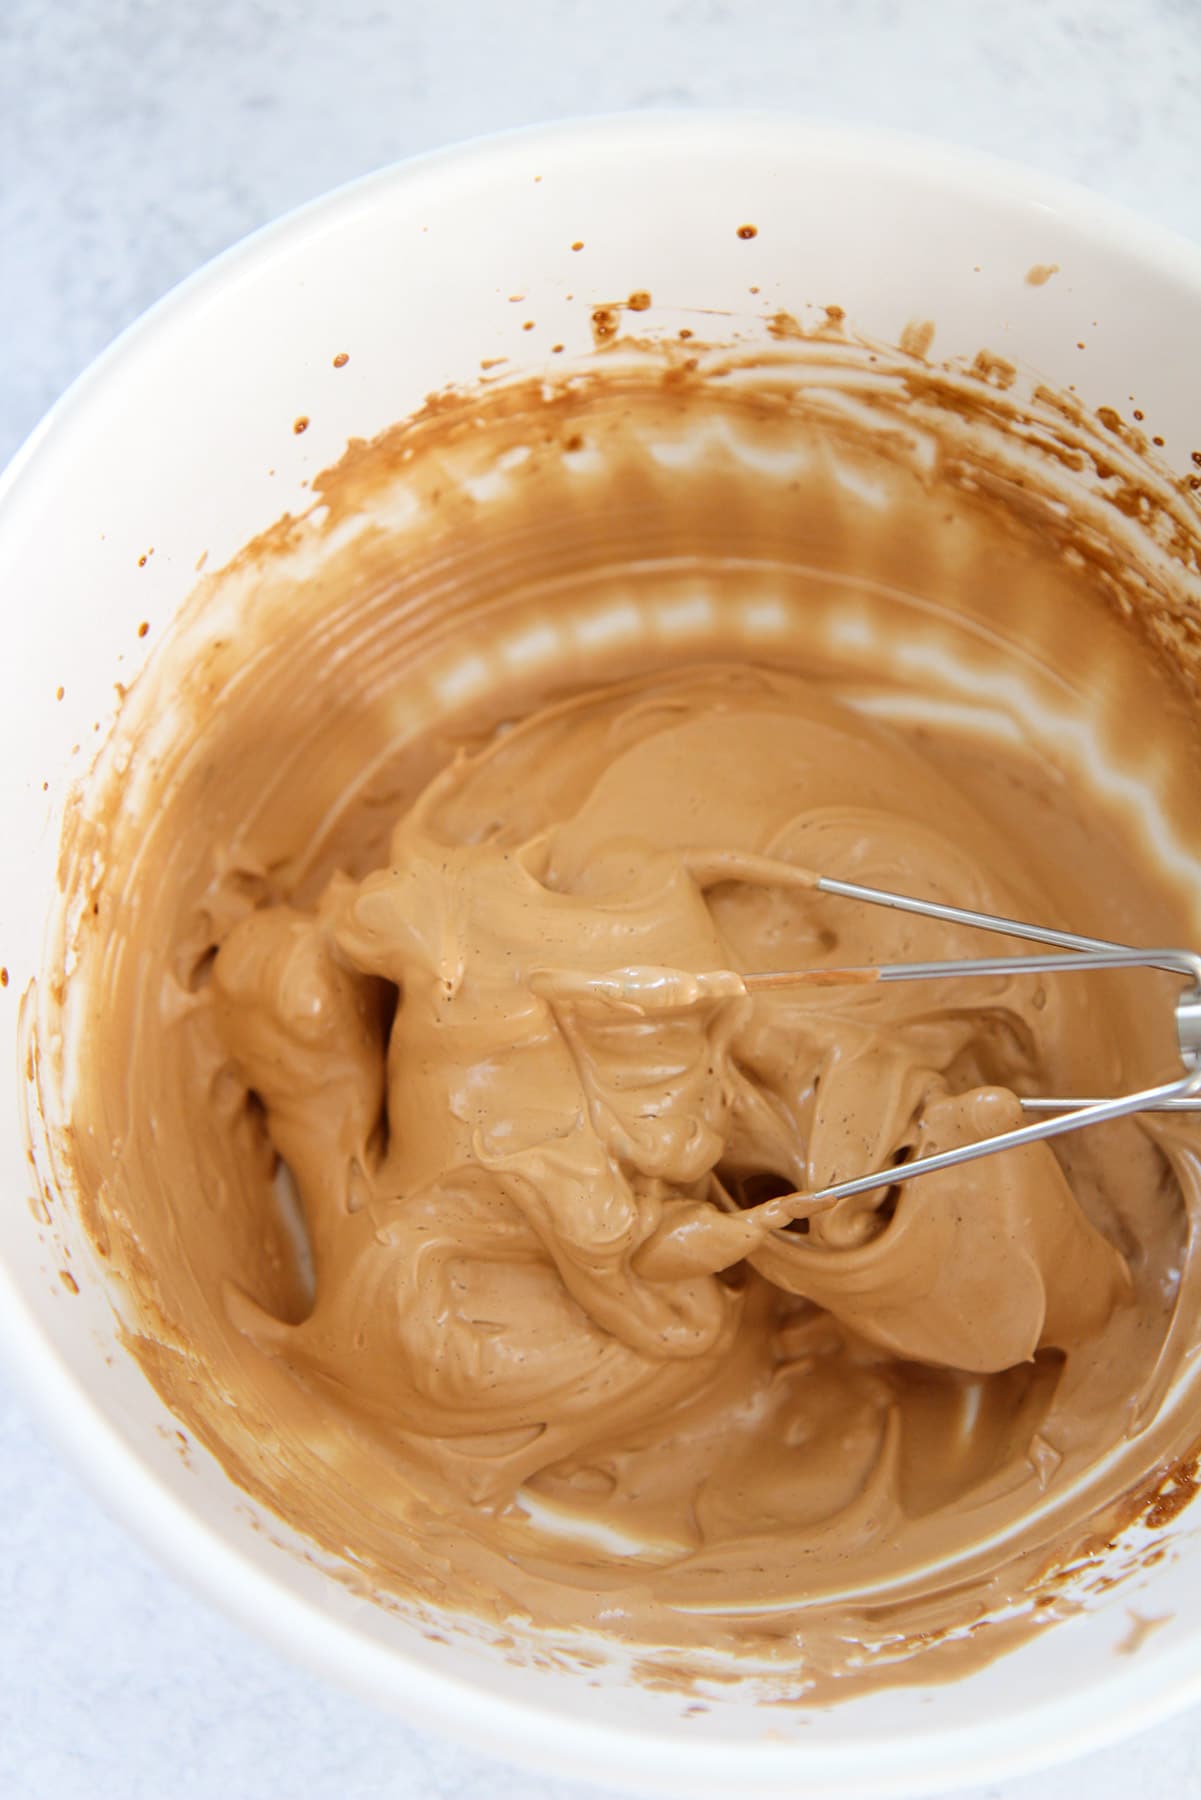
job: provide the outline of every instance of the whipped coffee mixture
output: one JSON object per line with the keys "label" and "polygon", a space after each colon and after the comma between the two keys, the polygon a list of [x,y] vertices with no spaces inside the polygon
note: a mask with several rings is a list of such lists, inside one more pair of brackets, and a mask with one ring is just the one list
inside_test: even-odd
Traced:
{"label": "whipped coffee mixture", "polygon": [[437,777],[395,829],[386,865],[357,883],[337,874],[312,909],[269,905],[246,914],[219,947],[209,991],[220,1048],[265,1109],[266,1133],[295,1178],[313,1249],[314,1294],[294,1323],[232,1296],[236,1324],[369,1429],[416,1446],[466,1500],[510,1509],[523,1485],[677,1551],[681,1592],[720,1561],[737,1599],[768,1600],[777,1571],[761,1569],[765,1534],[817,1573],[855,1553],[873,1567],[896,1564],[936,1530],[953,1538],[956,1501],[973,1511],[1030,1487],[1064,1454],[1095,1453],[1100,1420],[1135,1403],[1153,1365],[1163,1269],[1145,1269],[1141,1297],[1124,1250],[1180,1228],[1155,1147],[1136,1125],[1073,1146],[1071,1177],[1045,1144],[800,1213],[793,1226],[763,1197],[822,1187],[1020,1123],[1014,1091],[1104,1090],[1123,1077],[1123,1014],[1083,982],[947,980],[936,987],[856,985],[723,998],[736,983],[689,981],[699,971],[835,966],[972,953],[969,933],[811,892],[807,869],[990,910],[1055,911],[1047,892],[1019,878],[1003,834],[922,756],[797,679],[723,667],[624,685],[540,712]]}
{"label": "whipped coffee mixture", "polygon": [[[440,404],[330,473],[320,523],[285,525],[204,589],[127,704],[117,745],[69,846],[76,1057],[67,1157],[95,1244],[123,1279],[129,1343],[170,1405],[245,1487],[381,1591],[509,1625],[589,1626],[642,1643],[775,1655],[815,1678],[1021,1600],[1182,1437],[1164,1401],[1197,1330],[1197,1133],[1178,1115],[1122,1122],[905,1184],[905,1161],[1018,1124],[1020,1094],[1114,1093],[1174,1074],[1173,977],[1132,972],[745,992],[740,973],[980,955],[980,934],[817,894],[820,873],[1140,943],[1196,941],[1188,885],[1201,732],[1187,674],[1162,652],[1179,616],[1181,518],[1171,497],[1136,561],[1103,483],[1141,447],[1122,441],[1069,517],[1056,487],[1092,439],[1071,410],[1025,412],[995,390],[824,345],[742,372],[650,368]],[[879,1187],[830,1206],[802,1198],[823,1185],[880,1169]],[[836,371],[855,406],[805,390],[806,357]],[[1146,781],[1133,808],[1106,771]],[[1018,484],[1015,441],[1043,460]],[[989,1646],[951,1643],[960,1667]]]}

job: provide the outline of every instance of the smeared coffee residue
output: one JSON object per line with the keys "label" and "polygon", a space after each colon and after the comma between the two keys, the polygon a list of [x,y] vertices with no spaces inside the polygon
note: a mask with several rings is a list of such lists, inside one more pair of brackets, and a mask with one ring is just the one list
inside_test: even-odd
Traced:
{"label": "smeared coffee residue", "polygon": [[982,380],[1003,390],[1012,388],[1017,378],[1017,367],[1009,360],[987,349],[981,349],[977,354],[972,364],[973,373]]}
{"label": "smeared coffee residue", "polygon": [[1171,1622],[1173,1614],[1147,1616],[1132,1608],[1128,1612],[1130,1627],[1123,1639],[1116,1646],[1117,1653],[1126,1656],[1135,1655],[1158,1629]]}
{"label": "smeared coffee residue", "polygon": [[900,347],[905,353],[924,360],[929,354],[935,335],[935,323],[930,320],[908,322],[901,334]]}

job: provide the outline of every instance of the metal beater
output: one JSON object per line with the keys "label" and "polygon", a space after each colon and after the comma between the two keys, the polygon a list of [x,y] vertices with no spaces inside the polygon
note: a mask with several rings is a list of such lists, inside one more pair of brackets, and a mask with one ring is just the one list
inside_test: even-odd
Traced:
{"label": "metal beater", "polygon": [[1150,1111],[1201,1111],[1201,954],[1178,949],[1140,949],[822,876],[812,884],[823,893],[1057,947],[1059,954],[1018,956],[763,972],[741,976],[748,993],[803,986],[853,984],[1144,967],[1181,975],[1190,983],[1174,1006],[1179,1053],[1186,1072],[1170,1082],[1112,1098],[1019,1098],[1023,1111],[1050,1116],[1004,1133],[804,1194],[806,1200],[834,1200],[874,1190],[886,1182],[908,1181],[985,1156],[1133,1114]]}

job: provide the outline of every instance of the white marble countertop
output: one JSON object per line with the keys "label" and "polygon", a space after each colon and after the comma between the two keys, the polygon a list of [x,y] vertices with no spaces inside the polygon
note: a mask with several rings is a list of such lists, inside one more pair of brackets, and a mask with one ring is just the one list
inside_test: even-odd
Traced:
{"label": "white marble countertop", "polygon": [[[608,0],[58,0],[2,0],[0,7],[0,462],[5,461],[50,402],[117,331],[198,264],[264,221],[356,174],[436,144],[529,121],[640,106],[787,105],[812,118],[896,126],[1000,152],[1086,184],[1201,239],[1201,0]],[[96,1506],[0,1378],[0,1795],[55,1800],[357,1799],[400,1795],[469,1800],[583,1800],[598,1790],[538,1780],[464,1752],[326,1689],[243,1635],[151,1562]],[[998,1800],[1201,1795],[1201,1711],[1065,1770],[980,1790]]]}

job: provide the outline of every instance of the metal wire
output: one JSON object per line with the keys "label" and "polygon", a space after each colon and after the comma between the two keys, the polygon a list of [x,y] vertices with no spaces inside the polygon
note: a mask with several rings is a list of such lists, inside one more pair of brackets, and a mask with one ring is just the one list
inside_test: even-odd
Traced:
{"label": "metal wire", "polygon": [[1182,976],[1191,983],[1175,1005],[1178,1045],[1185,1072],[1175,1080],[1111,1098],[1019,1097],[1023,1110],[1053,1115],[1010,1131],[794,1197],[807,1202],[836,1200],[938,1172],[1000,1151],[1046,1140],[1093,1125],[1147,1111],[1201,1111],[1201,955],[1187,950],[1157,948],[1145,950],[880,889],[823,877],[815,885],[820,891],[853,900],[1053,946],[1067,954],[1031,955],[760,972],[743,976],[748,993],[804,986],[860,986],[873,983],[1146,967]]}

